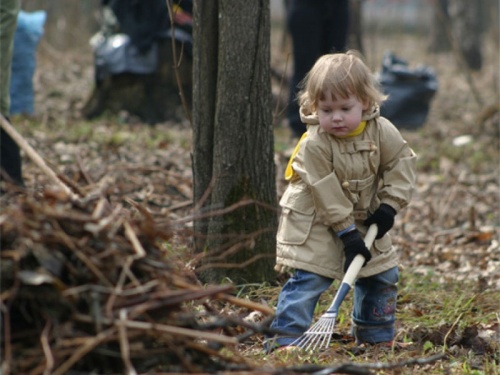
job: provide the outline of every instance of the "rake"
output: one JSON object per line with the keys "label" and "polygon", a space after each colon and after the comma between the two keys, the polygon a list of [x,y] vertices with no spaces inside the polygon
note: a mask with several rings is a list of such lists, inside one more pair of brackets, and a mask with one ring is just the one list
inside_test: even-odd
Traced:
{"label": "rake", "polygon": [[[298,347],[307,350],[325,349],[329,346],[332,335],[334,332],[334,328],[340,305],[352,287],[358,274],[364,263],[365,259],[362,255],[358,254],[354,259],[348,269],[336,294],[332,303],[326,312],[321,316],[317,322],[292,343],[289,345]],[[372,224],[369,228],[364,240],[366,246],[369,250],[377,234],[377,228],[376,224]]]}

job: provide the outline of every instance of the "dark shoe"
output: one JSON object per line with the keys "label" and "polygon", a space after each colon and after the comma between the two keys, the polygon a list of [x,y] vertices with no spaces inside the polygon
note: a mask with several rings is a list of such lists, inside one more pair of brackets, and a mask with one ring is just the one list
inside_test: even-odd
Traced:
{"label": "dark shoe", "polygon": [[24,187],[24,181],[22,175],[21,156],[19,147],[15,141],[7,134],[2,127],[0,130],[0,169],[3,171],[0,175],[0,179],[9,181],[19,186]]}

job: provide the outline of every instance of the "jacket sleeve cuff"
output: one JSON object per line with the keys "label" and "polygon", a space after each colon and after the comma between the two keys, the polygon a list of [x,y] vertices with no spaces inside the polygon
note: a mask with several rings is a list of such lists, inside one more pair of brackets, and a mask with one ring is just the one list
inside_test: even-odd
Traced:
{"label": "jacket sleeve cuff", "polygon": [[396,214],[402,209],[407,206],[407,202],[403,201],[403,200],[386,196],[381,199],[381,203],[379,204],[385,204],[389,206],[395,210]]}
{"label": "jacket sleeve cuff", "polygon": [[337,223],[332,224],[331,226],[333,230],[336,234],[343,231],[348,232],[351,226],[355,228],[354,219],[351,215],[349,217],[342,221]]}

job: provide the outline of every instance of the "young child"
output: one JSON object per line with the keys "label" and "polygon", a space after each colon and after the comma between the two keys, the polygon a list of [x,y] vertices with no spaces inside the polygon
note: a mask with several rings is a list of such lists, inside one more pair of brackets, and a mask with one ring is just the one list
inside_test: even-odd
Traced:
{"label": "young child", "polygon": [[[290,160],[286,173],[289,184],[280,202],[282,210],[277,236],[277,269],[290,268],[295,270],[293,276],[286,282],[279,296],[275,317],[270,328],[279,334],[266,340],[266,351],[292,344],[311,324],[315,307],[321,294],[330,287],[334,279],[340,280],[356,255],[361,254],[367,259],[355,283],[352,319],[352,332],[358,344],[391,342],[395,335],[395,315],[398,275],[398,258],[388,233],[394,223],[395,215],[410,202],[415,183],[416,156],[393,124],[379,115],[379,105],[387,98],[380,90],[375,79],[356,51],[330,54],[320,57],[303,81],[299,99],[301,120],[307,125],[307,131],[300,140]],[[378,233],[372,249],[366,249],[363,239],[369,225],[374,223],[378,224]]]}

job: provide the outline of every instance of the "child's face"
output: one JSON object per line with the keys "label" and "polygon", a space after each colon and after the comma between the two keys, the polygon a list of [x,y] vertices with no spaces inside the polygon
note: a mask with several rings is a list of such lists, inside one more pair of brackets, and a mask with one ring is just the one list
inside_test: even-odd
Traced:
{"label": "child's face", "polygon": [[334,98],[328,91],[321,100],[318,101],[317,111],[319,119],[319,123],[323,130],[337,137],[344,137],[357,128],[361,121],[364,110],[368,109],[368,104],[362,103],[356,96],[352,95],[347,98]]}

